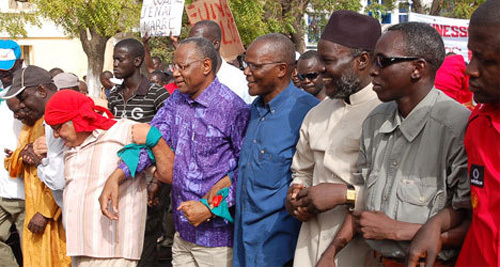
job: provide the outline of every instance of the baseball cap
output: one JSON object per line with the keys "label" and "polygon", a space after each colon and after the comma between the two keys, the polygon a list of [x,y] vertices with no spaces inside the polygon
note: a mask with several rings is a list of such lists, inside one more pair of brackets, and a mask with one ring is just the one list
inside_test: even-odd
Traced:
{"label": "baseball cap", "polygon": [[0,98],[4,99],[8,99],[14,97],[22,92],[24,89],[44,84],[53,83],[52,78],[49,72],[44,69],[34,65],[30,65],[25,68],[18,70],[14,73],[13,79],[12,86],[5,95]]}
{"label": "baseball cap", "polygon": [[19,45],[15,42],[11,40],[0,40],[0,70],[10,70],[14,65],[16,60],[20,58],[21,54],[21,49]]}
{"label": "baseball cap", "polygon": [[56,86],[58,90],[71,88],[77,86],[79,86],[79,80],[77,76],[73,74],[69,73],[61,73],[54,76],[53,81]]}

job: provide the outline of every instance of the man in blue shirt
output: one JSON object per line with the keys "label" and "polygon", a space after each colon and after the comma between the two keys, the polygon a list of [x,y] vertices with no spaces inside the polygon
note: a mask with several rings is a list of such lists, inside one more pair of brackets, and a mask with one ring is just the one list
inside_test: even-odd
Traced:
{"label": "man in blue shirt", "polygon": [[294,44],[284,35],[274,33],[259,37],[250,45],[246,53],[244,73],[247,77],[250,95],[259,97],[251,104],[251,117],[242,147],[238,165],[239,171],[237,184],[233,266],[280,266],[289,265],[293,259],[294,251],[300,226],[300,222],[287,213],[284,206],[288,186],[292,180],[290,168],[302,121],[307,112],[319,102],[315,97],[295,87],[291,81],[295,58]]}

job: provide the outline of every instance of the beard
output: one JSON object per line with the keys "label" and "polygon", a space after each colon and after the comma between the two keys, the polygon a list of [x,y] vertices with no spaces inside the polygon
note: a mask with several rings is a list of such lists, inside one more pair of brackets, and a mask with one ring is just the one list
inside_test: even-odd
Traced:
{"label": "beard", "polygon": [[342,74],[341,78],[333,81],[334,88],[336,89],[334,93],[328,96],[335,99],[344,99],[348,97],[356,92],[360,90],[360,81],[358,76],[354,72],[351,68],[347,68]]}

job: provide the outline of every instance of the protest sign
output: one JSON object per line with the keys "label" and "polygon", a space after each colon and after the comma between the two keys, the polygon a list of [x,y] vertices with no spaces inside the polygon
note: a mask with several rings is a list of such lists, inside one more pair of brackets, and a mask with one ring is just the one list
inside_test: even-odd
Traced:
{"label": "protest sign", "polygon": [[222,32],[221,49],[220,47],[221,56],[227,60],[234,58],[245,51],[231,11],[229,6],[227,0],[199,0],[201,1],[196,1],[186,7],[186,12],[192,26],[197,22],[203,20],[211,20],[217,22],[221,28]]}
{"label": "protest sign", "polygon": [[148,32],[150,36],[169,36],[171,32],[173,36],[179,36],[181,31],[183,10],[184,8],[184,0],[144,0],[143,2],[140,21],[140,28],[141,36]]}
{"label": "protest sign", "polygon": [[452,52],[462,55],[467,62],[469,61],[469,51],[467,47],[468,37],[468,32],[469,20],[461,19],[457,19],[442,17],[425,15],[414,13],[409,13],[409,21],[422,22],[428,24],[436,29],[442,37],[445,47],[447,53]]}

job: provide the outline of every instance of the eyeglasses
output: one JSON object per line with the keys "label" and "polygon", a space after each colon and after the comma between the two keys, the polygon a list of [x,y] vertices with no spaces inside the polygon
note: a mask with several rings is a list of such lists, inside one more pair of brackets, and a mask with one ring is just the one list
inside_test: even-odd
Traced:
{"label": "eyeglasses", "polygon": [[190,67],[189,66],[197,62],[203,61],[205,59],[201,59],[199,60],[193,61],[189,63],[183,64],[177,63],[173,63],[173,70],[185,71],[185,70]]}
{"label": "eyeglasses", "polygon": [[411,61],[419,59],[418,57],[387,57],[380,55],[376,55],[375,58],[374,63],[377,67],[382,68],[388,67],[388,66],[399,63],[407,61]]}
{"label": "eyeglasses", "polygon": [[283,64],[286,62],[274,62],[262,63],[258,64],[245,61],[244,62],[243,60],[242,65],[245,70],[247,67],[252,71],[254,71],[264,66],[264,65],[277,64]]}
{"label": "eyeglasses", "polygon": [[307,77],[307,79],[312,80],[316,79],[319,75],[319,73],[309,73],[305,74],[299,74],[296,76],[300,79],[298,80],[304,81]]}

